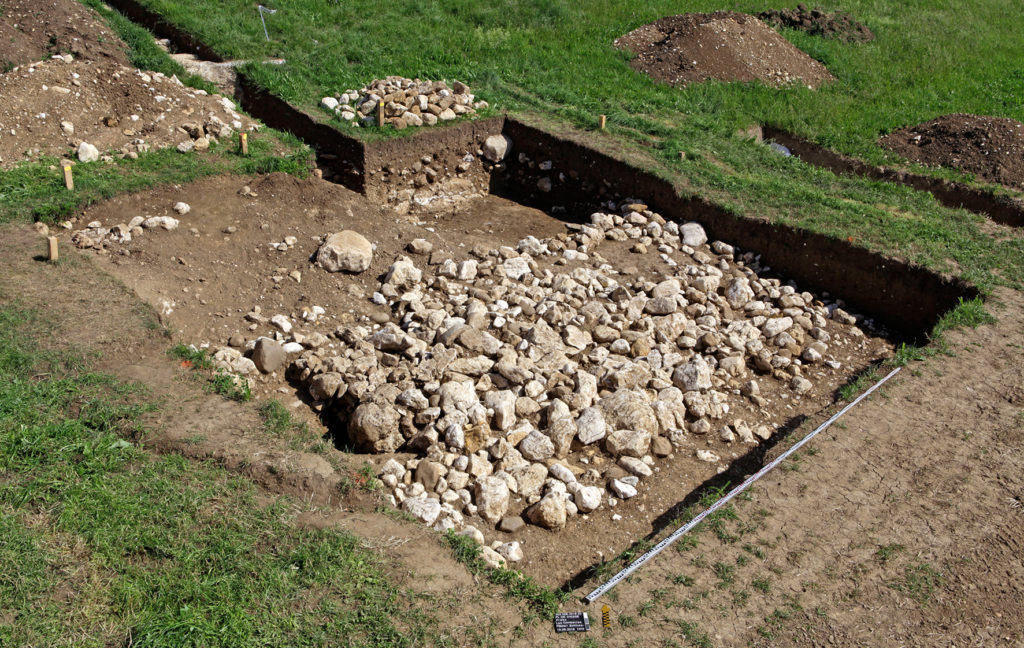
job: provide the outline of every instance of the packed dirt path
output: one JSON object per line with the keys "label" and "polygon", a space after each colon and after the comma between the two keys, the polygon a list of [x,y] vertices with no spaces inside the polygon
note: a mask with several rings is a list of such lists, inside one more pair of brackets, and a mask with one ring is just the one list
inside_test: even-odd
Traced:
{"label": "packed dirt path", "polygon": [[[1024,567],[1021,563],[1024,489],[1024,334],[1024,299],[1017,293],[1001,289],[989,305],[998,323],[947,334],[949,353],[911,364],[880,392],[855,408],[792,460],[755,485],[753,497],[736,505],[736,519],[699,533],[697,546],[667,549],[626,582],[590,606],[592,619],[599,618],[602,603],[613,608],[613,626],[601,646],[658,645],[663,640],[720,646],[1010,646],[1024,643]],[[550,634],[533,645],[554,640],[560,646],[576,645],[576,640]],[[812,420],[792,436],[794,442],[819,423]],[[594,579],[575,593],[581,597],[602,581]]]}

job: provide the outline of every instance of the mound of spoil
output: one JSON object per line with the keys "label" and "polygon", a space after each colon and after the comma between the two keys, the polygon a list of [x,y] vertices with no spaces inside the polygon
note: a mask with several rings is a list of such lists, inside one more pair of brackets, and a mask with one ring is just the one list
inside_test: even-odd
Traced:
{"label": "mound of spoil", "polygon": [[466,84],[456,81],[450,86],[444,81],[433,81],[390,76],[382,80],[375,80],[358,91],[351,90],[321,99],[321,106],[335,113],[347,122],[357,126],[373,126],[377,124],[378,105],[383,102],[385,122],[398,129],[409,127],[427,126],[475,114],[477,109],[489,107],[487,101],[477,101]]}
{"label": "mound of spoil", "polygon": [[235,131],[256,129],[256,122],[236,112],[235,104],[227,98],[184,86],[176,77],[144,72],[109,61],[86,61],[64,54],[33,64],[17,67],[0,77],[0,162],[0,168],[9,168],[42,155],[77,157],[78,161],[89,162],[100,158],[135,157],[139,152],[174,146],[183,151],[202,150],[218,139],[230,137]]}
{"label": "mound of spoil", "polygon": [[617,39],[615,45],[636,54],[630,63],[634,68],[668,84],[680,86],[710,80],[750,82],[758,81],[777,86],[799,83],[815,88],[834,78],[822,64],[811,58],[755,17],[737,12],[720,11],[713,13],[695,13],[666,17],[637,29]]}
{"label": "mound of spoil", "polygon": [[73,0],[5,0],[0,7],[0,73],[10,66],[28,63],[59,53],[69,53],[78,58],[89,60],[106,60],[128,65],[125,47],[119,37],[106,26],[92,10]]}
{"label": "mound of spoil", "polygon": [[1024,123],[1007,118],[961,114],[943,115],[929,122],[897,130],[878,139],[881,146],[910,160],[924,165],[952,167],[974,174],[987,181],[1019,189],[1024,188]]}
{"label": "mound of spoil", "polygon": [[855,20],[845,12],[828,13],[819,7],[810,10],[803,4],[798,4],[796,9],[767,10],[758,14],[758,18],[764,22],[775,27],[783,27],[804,31],[812,35],[849,42],[866,42],[874,40],[875,36],[867,26]]}

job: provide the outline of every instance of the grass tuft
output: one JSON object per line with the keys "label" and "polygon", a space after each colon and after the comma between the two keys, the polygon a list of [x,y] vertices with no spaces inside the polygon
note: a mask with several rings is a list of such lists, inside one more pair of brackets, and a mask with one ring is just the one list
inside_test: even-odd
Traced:
{"label": "grass tuft", "polygon": [[482,557],[480,545],[470,537],[456,534],[450,530],[445,534],[445,541],[458,561],[462,563],[474,574],[485,575],[492,583],[504,587],[506,597],[524,602],[530,610],[546,619],[551,619],[558,610],[560,605],[568,598],[568,593],[562,590],[555,590],[539,584],[533,579],[514,570],[502,568],[494,568],[487,566]]}
{"label": "grass tuft", "polygon": [[178,455],[155,456],[131,443],[147,405],[137,401],[138,389],[88,370],[82,357],[38,350],[31,335],[38,329],[31,313],[0,305],[0,475],[0,606],[0,646],[82,646],[141,645],[157,647],[312,646],[328,645],[409,646],[435,642],[432,618],[402,602],[378,558],[362,549],[354,536],[336,531],[301,528],[291,523],[293,507],[283,500],[265,501],[252,484],[209,463],[195,464]]}

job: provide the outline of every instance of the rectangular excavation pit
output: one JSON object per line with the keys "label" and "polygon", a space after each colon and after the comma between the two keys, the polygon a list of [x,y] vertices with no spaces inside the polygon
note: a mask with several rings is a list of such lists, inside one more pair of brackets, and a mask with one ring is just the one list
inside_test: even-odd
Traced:
{"label": "rectangular excavation pit", "polygon": [[[813,390],[796,400],[788,383],[767,377],[747,358],[745,379],[756,378],[769,404],[763,413],[745,396],[733,394],[745,381],[717,391],[728,394],[731,413],[708,421],[712,427],[703,434],[685,433],[669,458],[656,459],[657,473],[640,481],[640,494],[609,509],[605,490],[601,508],[555,532],[531,524],[513,533],[495,532],[494,525],[469,516],[465,521],[483,530],[487,542],[519,540],[526,555],[521,569],[554,586],[623,550],[632,540],[658,532],[700,486],[732,481],[756,469],[770,443],[831,403],[837,388],[870,363],[891,353],[895,341],[922,338],[938,317],[962,298],[975,295],[970,287],[830,239],[733,215],[693,198],[679,197],[668,184],[591,150],[510,120],[491,121],[389,143],[387,157],[376,153],[380,167],[368,170],[366,192],[379,198],[374,202],[330,183],[277,175],[246,180],[217,177],[183,189],[168,188],[115,199],[89,212],[104,219],[127,220],[133,215],[159,215],[180,199],[192,204],[177,230],[148,232],[123,248],[130,254],[106,254],[110,271],[167,314],[167,321],[182,341],[226,347],[232,336],[275,335],[265,318],[284,313],[307,341],[317,332],[338,350],[363,344],[350,335],[359,314],[371,314],[377,322],[401,322],[401,315],[370,301],[396,258],[407,254],[427,282],[441,267],[427,255],[413,256],[404,249],[414,238],[428,238],[441,259],[468,260],[475,245],[497,250],[532,235],[541,240],[557,238],[561,231],[578,237],[596,202],[637,197],[669,221],[702,223],[711,240],[739,244],[737,256],[756,252],[773,270],[762,276],[795,279],[800,291],[811,288],[845,298],[849,310],[863,314],[890,333],[851,341],[850,349],[863,341],[867,346],[840,358],[841,369],[812,368]],[[487,175],[477,159],[470,184],[472,197],[430,214],[401,214],[376,208],[396,191],[391,179],[427,155],[461,160],[467,145],[497,133],[496,125],[513,141],[512,158],[504,168]],[[353,276],[330,274],[310,263],[323,234],[345,228],[359,229],[379,246],[370,270]],[[604,240],[595,249],[615,267],[636,266],[636,271],[614,277],[636,295],[636,278],[642,276],[654,284],[669,270],[653,244],[646,254],[629,252],[636,240]],[[288,386],[280,374],[257,381],[256,394],[266,398],[282,387],[308,401],[308,382],[299,362]],[[752,430],[767,424],[772,438],[753,444],[720,441],[721,426],[743,420]],[[563,464],[572,469],[606,468],[616,463],[590,445],[571,449]],[[403,351],[382,341],[366,371],[403,369]],[[569,404],[576,391],[575,375],[543,385],[548,405],[556,394]],[[317,406],[330,423],[348,421],[358,403],[342,399],[341,403]],[[594,265],[579,260],[556,266],[558,256],[539,254],[537,272],[561,272]],[[380,469],[390,457],[404,465],[425,452],[366,455]],[[537,181],[560,173],[570,180],[542,192]],[[317,306],[327,309],[319,323],[304,322],[301,311]],[[649,351],[631,344],[620,352],[638,364]],[[722,460],[710,464],[695,457],[697,449],[715,452]],[[449,343],[449,347],[485,349],[486,340]],[[551,429],[543,413],[530,421],[540,433]],[[720,264],[725,254],[704,246],[703,252]],[[314,356],[328,362],[332,355],[304,352],[289,361]],[[496,387],[500,372],[485,370],[474,382],[486,375]],[[263,303],[262,317],[245,318],[253,306]],[[628,370],[608,384],[630,385]],[[296,240],[281,250],[271,248],[290,237]],[[685,266],[688,254],[669,253]],[[525,503],[514,502],[509,512],[519,512]],[[547,207],[557,218],[526,204]],[[491,316],[488,331],[500,338]],[[508,431],[489,430],[492,440]],[[485,350],[465,355],[471,359],[487,354]],[[587,352],[612,341],[588,345]],[[714,346],[708,339],[693,343]],[[422,480],[434,479],[426,469]]]}
{"label": "rectangular excavation pit", "polygon": [[[504,170],[481,177],[480,173],[467,173],[470,194],[480,193],[485,180],[490,193],[547,211],[555,210],[564,219],[581,223],[601,201],[630,197],[641,199],[668,219],[701,222],[710,236],[759,253],[771,267],[810,290],[840,295],[860,312],[871,315],[904,340],[923,341],[938,318],[962,300],[978,296],[977,290],[961,281],[942,276],[919,266],[875,253],[847,242],[785,225],[734,214],[697,196],[684,196],[668,181],[587,146],[505,116],[430,130],[408,137],[369,144],[343,134],[273,96],[242,77],[240,102],[250,113],[274,127],[294,133],[316,149],[323,164],[333,172],[333,180],[376,200],[393,200],[395,185],[387,179],[389,167],[400,172],[414,165],[424,153],[444,153],[453,168],[460,152],[478,151],[487,135],[502,133],[514,143]],[[553,185],[543,192],[536,183],[547,178]],[[548,172],[536,167],[545,161],[552,163]],[[517,161],[523,153],[535,166]]]}
{"label": "rectangular excavation pit", "polygon": [[[306,327],[301,310],[328,304],[320,324],[328,334],[353,325],[356,315],[370,313],[383,323],[390,309],[369,302],[391,264],[412,238],[433,236],[437,250],[458,261],[468,260],[472,245],[514,246],[529,233],[540,239],[556,236],[565,221],[578,227],[603,203],[639,199],[670,222],[700,222],[711,241],[725,241],[773,268],[764,275],[796,281],[800,291],[827,292],[888,331],[887,339],[868,338],[870,344],[819,383],[793,407],[784,382],[762,391],[779,405],[759,420],[749,398],[731,393],[734,408],[703,436],[687,433],[670,458],[654,461],[658,471],[640,482],[640,494],[610,508],[603,488],[601,508],[555,532],[532,525],[511,533],[494,531],[494,525],[469,516],[466,521],[483,530],[487,542],[519,540],[525,553],[522,570],[551,585],[560,585],[602,559],[611,558],[637,538],[656,534],[702,485],[720,483],[756,469],[771,442],[832,402],[836,389],[902,340],[923,340],[933,324],[960,299],[978,295],[971,286],[834,239],[733,214],[699,198],[680,195],[669,182],[568,139],[555,136],[511,118],[501,117],[427,131],[412,137],[369,144],[350,138],[240,79],[243,107],[270,125],[294,133],[313,145],[336,181],[366,196],[372,203],[390,203],[400,211],[376,211],[374,205],[335,187],[276,176],[254,180],[248,193],[222,185],[224,178],[197,183],[197,195],[207,190],[214,198],[197,202],[170,188],[117,199],[89,213],[117,218],[185,198],[194,204],[179,230],[155,233],[132,243],[129,255],[107,255],[111,271],[163,312],[184,341],[224,346],[237,331],[247,338],[274,333],[267,322],[244,320],[260,292],[278,296],[273,311],[289,314],[294,326]],[[353,277],[330,275],[304,261],[317,251],[313,238],[354,224],[379,245],[371,270]],[[401,194],[409,172],[428,154],[440,164],[440,197],[421,204]],[[741,416],[755,426],[765,420],[775,429],[770,440],[758,444],[726,443],[718,439],[719,426]],[[602,243],[621,269],[630,264],[653,283],[660,258],[655,249],[642,256],[628,251],[634,240]],[[476,153],[487,136],[505,134],[514,146],[508,159],[488,171]],[[393,370],[403,362],[401,352],[372,350],[377,364]],[[566,465],[595,467],[597,452],[580,461],[588,447],[571,449]],[[552,256],[539,255],[539,271],[571,269],[586,264],[579,260],[557,267]],[[307,379],[300,366],[293,374],[292,393],[308,399]],[[576,387],[561,379],[545,390],[570,400]],[[352,415],[352,404],[320,407],[327,418]],[[259,384],[263,396],[288,386],[277,376]],[[427,278],[438,269],[425,257],[414,257],[414,264]],[[721,453],[722,462],[708,463],[693,457],[697,449]],[[353,345],[343,330],[323,344]],[[269,250],[266,244],[284,242],[287,235],[297,239],[282,250]],[[420,479],[435,483],[439,470],[425,469]],[[461,173],[457,162],[469,153],[475,161]],[[392,455],[366,455],[380,468]],[[402,465],[423,453],[394,454]],[[533,425],[541,432],[552,426],[541,416]],[[245,250],[235,234],[247,234]],[[630,343],[627,355],[642,356]],[[290,277],[301,264],[299,281]],[[651,256],[650,264],[632,260]]]}

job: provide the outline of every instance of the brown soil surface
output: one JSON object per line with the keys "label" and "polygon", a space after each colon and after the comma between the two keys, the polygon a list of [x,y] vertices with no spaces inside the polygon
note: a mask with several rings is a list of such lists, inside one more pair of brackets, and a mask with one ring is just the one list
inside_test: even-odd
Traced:
{"label": "brown soil surface", "polygon": [[[854,409],[792,459],[754,486],[752,499],[736,501],[736,520],[725,522],[719,535],[707,529],[697,535],[698,544],[682,551],[672,546],[588,608],[595,619],[605,603],[613,609],[613,631],[601,646],[659,645],[666,639],[680,640],[685,631],[707,634],[713,646],[1024,646],[1024,567],[1020,560],[1024,522],[1024,335],[1024,300],[1018,292],[998,291],[997,324],[947,334],[951,352],[908,366],[892,383]],[[576,646],[576,640],[548,633],[534,642],[553,641],[556,646]],[[596,578],[574,593],[582,598],[601,582]],[[814,420],[799,430],[794,439],[813,429]],[[627,616],[635,625],[623,627]]]}
{"label": "brown soil surface", "polygon": [[711,14],[695,13],[666,17],[630,32],[615,41],[617,47],[629,50],[636,55],[630,62],[634,68],[668,84],[680,86],[710,80],[750,82],[761,81],[770,85],[806,84],[810,87],[816,87],[834,78],[823,65],[802,52],[754,16],[734,12],[720,11]]}
{"label": "brown soil surface", "polygon": [[809,10],[804,4],[799,4],[796,9],[767,10],[757,15],[759,19],[772,26],[789,28],[804,31],[810,34],[850,42],[866,42],[874,40],[875,36],[867,26],[855,20],[848,14],[844,12],[829,13],[818,7]]}
{"label": "brown soil surface", "polygon": [[[87,141],[101,151],[120,155],[173,146],[202,135],[204,126],[207,134],[221,133],[224,127],[251,129],[255,122],[237,113],[227,99],[183,86],[178,80],[155,73],[145,73],[109,60],[71,60],[54,59],[16,68],[0,77],[0,94],[4,99],[0,106],[0,168],[9,168],[42,155],[74,157],[79,142]],[[69,122],[74,129],[66,129],[61,122]]]}
{"label": "brown soil surface", "polygon": [[1007,118],[962,114],[944,115],[925,123],[901,129],[879,138],[879,145],[912,161],[926,165],[952,167],[977,175],[980,179],[1018,189],[1024,188],[1024,123]]}
{"label": "brown soil surface", "polygon": [[69,53],[78,58],[94,61],[108,61],[121,64],[128,64],[124,43],[92,10],[73,0],[5,0],[2,4],[2,18],[0,22],[0,72],[5,71],[7,66],[31,63],[55,55]]}
{"label": "brown soil surface", "polygon": [[[270,325],[251,326],[244,316],[257,305],[266,317],[285,313],[303,333],[329,333],[361,316],[390,317],[389,311],[368,301],[390,264],[413,238],[428,238],[440,258],[467,259],[474,245],[490,249],[513,244],[527,235],[552,236],[565,230],[564,223],[540,211],[489,195],[454,213],[418,222],[372,205],[361,196],[327,182],[274,175],[256,178],[218,177],[183,187],[169,187],[116,198],[87,210],[78,223],[99,219],[106,228],[138,216],[174,215],[170,208],[181,199],[192,206],[175,231],[148,230],[126,245],[111,247],[96,258],[99,265],[162,313],[176,340],[214,349],[225,346],[233,335],[249,340],[274,333]],[[691,449],[658,463],[658,472],[640,485],[641,496],[575,519],[562,531],[552,532],[530,525],[513,534],[503,534],[476,518],[466,520],[484,531],[488,540],[520,540],[527,558],[517,566],[549,585],[558,586],[592,564],[611,557],[635,539],[653,533],[667,522],[659,518],[683,497],[725,467],[696,460]],[[891,354],[891,343],[870,337],[837,353],[843,368],[814,370],[814,391],[794,399],[783,382],[761,380],[762,394],[770,404],[760,409],[742,399],[734,402],[729,416],[785,429],[832,403],[835,389],[872,361]],[[330,274],[310,263],[322,235],[348,228],[365,233],[377,247],[371,269],[359,275]],[[635,273],[658,281],[662,261],[656,251],[641,255],[629,252],[631,242],[605,241],[600,254],[614,267],[635,266]],[[299,402],[309,399],[302,388],[288,384],[280,372],[254,378],[254,393],[258,399],[287,393],[286,400],[317,426],[316,416]],[[709,433],[706,446],[729,463],[748,449],[728,445]],[[300,312],[317,305],[327,312],[315,323],[302,322]],[[269,246],[291,235],[298,239],[293,247],[282,252]],[[380,465],[393,455],[359,456]],[[302,273],[299,282],[289,276],[293,270]],[[416,264],[426,267],[427,259],[418,256]],[[526,505],[522,502],[509,510],[514,513]],[[402,462],[414,455],[399,453]]]}
{"label": "brown soil surface", "polygon": [[147,434],[139,441],[148,448],[164,452],[176,452],[199,461],[211,460],[249,478],[272,494],[289,494],[298,510],[296,523],[317,528],[342,529],[360,536],[362,546],[381,555],[391,583],[404,592],[412,592],[409,605],[416,606],[421,597],[451,617],[445,629],[456,645],[477,645],[478,637],[491,633],[510,634],[520,620],[515,606],[500,600],[496,591],[481,591],[475,578],[453,558],[438,534],[421,525],[372,512],[377,499],[358,489],[339,499],[339,481],[359,467],[359,459],[331,449],[317,454],[293,449],[294,439],[274,437],[263,432],[254,405],[237,403],[210,393],[165,354],[171,342],[151,326],[155,313],[113,277],[96,268],[88,256],[66,249],[59,264],[43,263],[38,253],[46,242],[29,226],[7,226],[0,229],[0,254],[6,263],[0,277],[0,304],[12,303],[35,310],[47,328],[43,344],[52,349],[74,348],[97,356],[98,368],[125,380],[138,381],[148,388],[159,408],[146,422]]}

